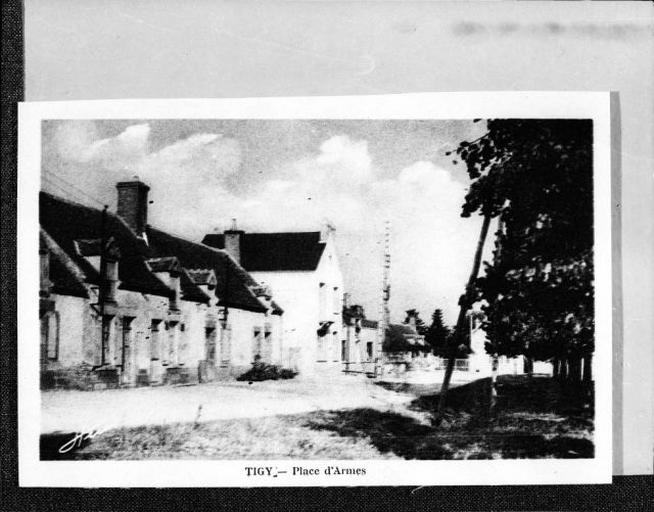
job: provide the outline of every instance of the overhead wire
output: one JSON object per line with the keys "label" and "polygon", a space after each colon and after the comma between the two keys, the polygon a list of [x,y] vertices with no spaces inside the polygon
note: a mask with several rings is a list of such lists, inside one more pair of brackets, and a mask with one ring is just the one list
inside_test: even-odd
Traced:
{"label": "overhead wire", "polygon": [[[69,194],[73,195],[78,201],[82,197],[86,198],[86,200],[90,200],[102,207],[106,206],[106,202],[101,201],[67,180],[52,171],[44,170],[43,179],[47,181],[52,185]],[[53,178],[55,178],[64,184],[64,185],[57,183]]]}

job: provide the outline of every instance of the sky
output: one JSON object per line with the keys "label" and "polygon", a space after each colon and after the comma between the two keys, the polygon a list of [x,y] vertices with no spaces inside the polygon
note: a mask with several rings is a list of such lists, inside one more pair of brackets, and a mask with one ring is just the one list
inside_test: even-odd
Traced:
{"label": "sky", "polygon": [[43,121],[42,189],[97,208],[106,203],[115,212],[116,182],[137,176],[150,186],[149,224],[197,242],[206,234],[227,229],[235,217],[239,228],[249,232],[286,231],[319,231],[327,221],[335,226],[338,253],[351,303],[363,304],[368,318],[377,319],[380,311],[384,224],[391,221],[391,319],[400,322],[406,309],[417,308],[427,323],[434,309],[443,309],[446,323],[455,323],[458,299],[468,277],[481,222],[479,217],[460,218],[460,211],[469,182],[463,164],[455,165],[446,153],[463,140],[472,140],[484,133],[485,123],[465,120],[393,120],[111,120],[53,121]]}

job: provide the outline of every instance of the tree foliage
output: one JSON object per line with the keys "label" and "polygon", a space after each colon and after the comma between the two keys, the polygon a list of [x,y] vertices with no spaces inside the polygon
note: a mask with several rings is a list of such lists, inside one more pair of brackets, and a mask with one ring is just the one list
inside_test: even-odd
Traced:
{"label": "tree foliage", "polygon": [[483,300],[486,319],[483,325],[489,340],[489,353],[511,356],[522,354],[541,360],[553,357],[569,357],[592,353],[594,344],[593,239],[592,121],[588,120],[509,120],[488,120],[488,132],[475,142],[462,142],[455,152],[465,163],[472,182],[461,213],[465,218],[474,213],[497,218],[498,224],[493,261],[486,264],[485,276],[478,279],[474,300]]}
{"label": "tree foliage", "polygon": [[433,353],[442,357],[446,356],[448,352],[448,346],[450,334],[450,329],[444,325],[442,310],[437,308],[434,311],[432,315],[431,325],[427,329],[425,336],[426,341],[433,351]]}

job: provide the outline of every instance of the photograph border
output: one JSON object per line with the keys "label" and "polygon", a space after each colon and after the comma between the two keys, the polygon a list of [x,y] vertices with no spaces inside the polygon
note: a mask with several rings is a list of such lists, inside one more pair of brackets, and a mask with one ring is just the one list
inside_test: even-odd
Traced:
{"label": "photograph border", "polygon": [[[401,485],[448,485],[594,483],[611,483],[612,440],[611,365],[612,355],[611,158],[610,94],[606,92],[476,92],[472,93],[419,93],[390,95],[278,98],[156,100],[126,100],[22,103],[19,108],[18,177],[18,350],[19,484],[26,486],[151,486],[184,487],[192,486],[235,487]],[[27,342],[37,334],[38,286],[37,262],[38,192],[40,185],[41,119],[168,119],[192,119],[461,119],[484,118],[593,118],[594,168],[596,331],[596,374],[603,377],[596,381],[595,458],[573,460],[426,461],[343,461],[343,464],[361,466],[367,469],[364,476],[253,479],[245,477],[243,467],[255,465],[293,466],[294,461],[115,461],[71,462],[38,460],[38,438],[40,431],[38,373],[38,348]],[[323,466],[336,461],[305,461],[304,465]]]}

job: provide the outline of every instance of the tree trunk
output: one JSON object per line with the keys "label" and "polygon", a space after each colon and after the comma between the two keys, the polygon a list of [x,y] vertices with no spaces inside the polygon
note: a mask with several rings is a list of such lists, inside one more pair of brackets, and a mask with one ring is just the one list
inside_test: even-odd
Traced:
{"label": "tree trunk", "polygon": [[570,363],[569,376],[570,382],[575,386],[581,384],[581,359],[578,355],[573,355],[570,359]]}
{"label": "tree trunk", "polygon": [[524,366],[525,372],[528,376],[530,379],[533,375],[533,358],[526,356],[524,356]]}
{"label": "tree trunk", "polygon": [[497,354],[493,354],[492,359],[491,377],[490,381],[489,404],[489,416],[493,411],[497,402],[497,381],[499,365],[499,359]]}
{"label": "tree trunk", "polygon": [[583,359],[583,380],[587,383],[591,382],[593,378],[592,373],[592,354],[586,354]]}
{"label": "tree trunk", "polygon": [[454,369],[457,352],[456,348],[459,342],[462,338],[462,334],[465,327],[465,316],[470,306],[470,295],[478,274],[481,262],[484,244],[487,236],[491,218],[485,214],[483,221],[473,263],[472,270],[466,287],[465,292],[460,301],[460,309],[455,329],[455,334],[448,355],[447,365],[442,386],[441,387],[437,412],[437,423],[441,418],[446,404],[446,400],[452,375]]}
{"label": "tree trunk", "polygon": [[568,358],[563,358],[561,361],[561,380],[565,381],[568,380],[569,376],[569,362]]}

